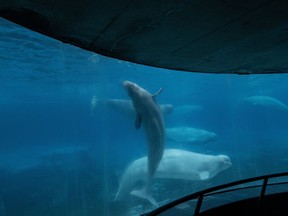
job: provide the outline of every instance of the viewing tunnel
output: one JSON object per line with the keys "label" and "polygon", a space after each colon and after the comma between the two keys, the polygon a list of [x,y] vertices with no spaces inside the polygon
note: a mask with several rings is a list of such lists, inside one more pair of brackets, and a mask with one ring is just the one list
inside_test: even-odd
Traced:
{"label": "viewing tunnel", "polygon": [[288,142],[287,126],[288,118],[288,2],[283,0],[188,0],[149,0],[145,1],[133,0],[45,0],[0,0],[0,7],[0,120],[0,216],[39,215],[45,216],[136,215],[284,215],[288,196],[287,190]]}

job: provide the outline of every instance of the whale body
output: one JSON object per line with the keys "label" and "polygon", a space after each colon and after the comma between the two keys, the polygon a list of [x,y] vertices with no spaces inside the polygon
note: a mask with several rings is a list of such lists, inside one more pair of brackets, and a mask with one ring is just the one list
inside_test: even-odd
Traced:
{"label": "whale body", "polygon": [[[229,157],[225,155],[216,155],[218,156],[196,153],[189,151],[182,150],[176,149],[166,149],[162,159],[155,174],[154,178],[176,179],[189,180],[207,180],[212,178],[222,171],[230,167],[232,164]],[[140,181],[144,181],[147,174],[147,157],[143,157],[132,162],[125,171],[122,176],[115,199],[118,200],[125,199],[134,188],[136,183]]]}
{"label": "whale body", "polygon": [[189,127],[174,127],[172,128],[166,128],[166,137],[171,140],[177,142],[181,143],[194,144],[206,143],[208,142],[215,141],[217,136],[215,133],[211,132],[206,130]]}
{"label": "whale body", "polygon": [[273,97],[267,96],[250,96],[252,97],[248,97],[244,98],[244,101],[250,103],[254,105],[258,105],[266,107],[269,107],[275,109],[284,111],[288,111],[288,106],[279,100]]}
{"label": "whale body", "polygon": [[147,177],[145,187],[141,190],[135,190],[130,193],[134,195],[140,197],[149,201],[153,204],[157,206],[155,199],[151,195],[150,191],[153,177],[162,158],[164,150],[165,140],[165,127],[162,112],[159,106],[156,102],[155,97],[157,95],[161,92],[161,88],[157,93],[153,95],[135,83],[128,81],[124,81],[123,85],[132,101],[136,113],[136,117],[135,126],[138,130],[142,124],[145,131],[148,146],[148,150]]}
{"label": "whale body", "polygon": [[[134,118],[136,114],[136,112],[132,101],[131,100],[117,99],[100,99],[95,96],[94,95],[91,101],[91,111],[92,115],[94,115],[94,111],[97,106],[103,106],[108,107],[120,113],[129,117]],[[161,104],[159,105],[161,110],[164,115],[167,115],[172,113],[174,108],[172,104]]]}
{"label": "whale body", "polygon": [[176,115],[188,115],[194,112],[200,111],[204,108],[203,107],[199,105],[186,104],[184,105],[180,105],[175,107],[174,111]]}

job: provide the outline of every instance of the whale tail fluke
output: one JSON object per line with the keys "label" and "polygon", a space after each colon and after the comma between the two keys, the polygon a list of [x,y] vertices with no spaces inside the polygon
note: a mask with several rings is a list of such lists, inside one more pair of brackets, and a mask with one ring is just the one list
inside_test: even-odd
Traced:
{"label": "whale tail fluke", "polygon": [[145,188],[141,190],[133,190],[130,194],[146,200],[147,200],[155,206],[158,207],[158,204],[154,198],[149,194],[147,192],[145,189]]}

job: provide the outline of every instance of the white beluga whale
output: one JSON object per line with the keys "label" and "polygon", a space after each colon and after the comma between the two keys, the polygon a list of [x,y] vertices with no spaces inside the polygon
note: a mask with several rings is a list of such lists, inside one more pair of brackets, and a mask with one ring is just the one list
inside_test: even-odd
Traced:
{"label": "white beluga whale", "polygon": [[216,133],[215,133],[201,129],[194,128],[190,127],[173,127],[171,128],[166,128],[166,135],[167,139],[180,143],[195,144],[207,143],[213,141],[215,141],[217,137]]}
{"label": "white beluga whale", "polygon": [[[136,113],[133,103],[131,100],[117,99],[100,99],[95,96],[93,96],[91,102],[91,112],[93,116],[97,106],[101,106],[108,107],[124,115],[131,117],[135,117]],[[170,114],[173,112],[173,108],[174,108],[172,104],[159,104],[160,108],[163,114],[166,115]]]}
{"label": "white beluga whale", "polygon": [[[177,179],[196,181],[203,180],[207,180],[212,178],[222,171],[230,167],[232,164],[229,157],[226,155],[216,155],[218,156],[196,153],[189,151],[182,150],[176,149],[166,149],[162,159],[155,174],[154,178]],[[147,157],[143,157],[132,162],[124,172],[121,179],[115,199],[116,200],[121,200],[125,199],[134,188],[136,183],[140,181],[144,181],[147,174]]]}
{"label": "white beluga whale", "polygon": [[254,105],[262,106],[271,108],[284,111],[288,111],[288,106],[279,100],[273,97],[267,96],[250,96],[252,97],[247,97],[243,99],[246,102],[250,103]]}
{"label": "white beluga whale", "polygon": [[164,150],[165,140],[165,127],[162,112],[159,106],[156,102],[155,97],[157,95],[161,92],[161,88],[157,93],[153,95],[144,89],[139,86],[135,83],[128,81],[124,81],[123,85],[132,101],[136,112],[136,118],[135,125],[136,129],[139,129],[142,123],[146,135],[148,147],[148,160],[147,167],[146,180],[144,188],[140,190],[135,190],[130,193],[134,195],[146,199],[152,203],[152,204],[157,205],[157,203],[151,195],[151,189],[152,179],[155,173],[162,158]]}

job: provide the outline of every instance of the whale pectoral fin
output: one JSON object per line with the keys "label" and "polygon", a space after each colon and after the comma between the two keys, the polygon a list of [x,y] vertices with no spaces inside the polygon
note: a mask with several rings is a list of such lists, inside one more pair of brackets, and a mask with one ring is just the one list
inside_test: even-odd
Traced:
{"label": "whale pectoral fin", "polygon": [[152,96],[155,102],[155,100],[156,96],[162,92],[162,88],[160,88],[157,92],[152,95]]}
{"label": "whale pectoral fin", "polygon": [[210,174],[209,173],[208,171],[203,171],[199,173],[200,178],[201,180],[205,180],[209,179]]}
{"label": "whale pectoral fin", "polygon": [[150,203],[157,207],[158,207],[158,203],[156,201],[151,195],[147,194],[148,193],[144,191],[146,190],[144,189],[140,190],[134,190],[131,192],[130,193],[130,194],[138,197],[144,199],[148,200]]}
{"label": "whale pectoral fin", "polygon": [[137,114],[135,122],[135,128],[138,129],[141,127],[141,121],[142,123],[141,115],[139,114]]}

